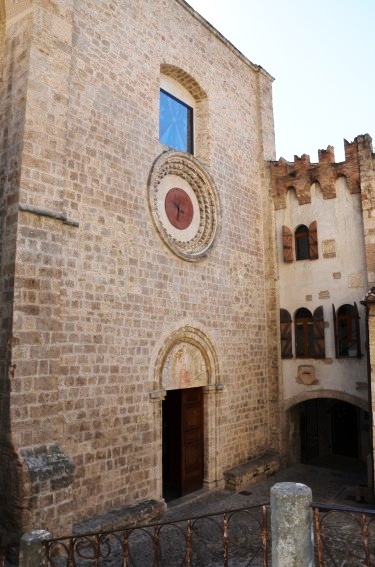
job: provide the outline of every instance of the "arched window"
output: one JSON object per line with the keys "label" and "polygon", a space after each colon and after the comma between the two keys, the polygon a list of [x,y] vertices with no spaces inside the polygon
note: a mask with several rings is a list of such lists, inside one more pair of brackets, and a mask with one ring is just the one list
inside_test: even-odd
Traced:
{"label": "arched window", "polygon": [[[317,222],[313,221],[308,227],[305,225],[299,225],[294,232],[294,236],[295,256],[296,260],[304,260],[308,259],[313,260],[318,259],[318,249],[317,226]],[[293,233],[287,226],[283,226],[282,229],[283,254],[284,262],[288,263],[293,262]]]}
{"label": "arched window", "polygon": [[315,309],[313,316],[308,309],[304,308],[298,309],[295,315],[295,333],[296,355],[297,358],[325,358],[325,352],[324,325],[323,311],[323,307],[321,306]]}
{"label": "arched window", "polygon": [[360,340],[359,317],[358,309],[356,303],[353,305],[347,304],[341,305],[335,313],[334,305],[332,305],[334,322],[335,334],[336,357],[361,357]]}
{"label": "arched window", "polygon": [[295,231],[295,242],[296,260],[302,260],[310,258],[309,249],[309,232],[308,227],[304,225],[300,225]]}
{"label": "arched window", "polygon": [[301,308],[297,310],[295,317],[295,333],[296,353],[296,357],[303,358],[308,358],[314,356],[313,320],[311,312],[305,308]]}
{"label": "arched window", "polygon": [[205,164],[209,164],[212,158],[211,151],[211,141],[209,121],[208,95],[194,77],[183,69],[169,63],[163,62],[160,66],[160,93],[159,122],[159,141],[163,144],[174,149],[192,154]]}

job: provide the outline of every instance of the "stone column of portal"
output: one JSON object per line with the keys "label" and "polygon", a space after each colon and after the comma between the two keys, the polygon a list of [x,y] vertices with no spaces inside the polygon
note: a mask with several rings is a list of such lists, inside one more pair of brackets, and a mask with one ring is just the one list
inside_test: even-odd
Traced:
{"label": "stone column of portal", "polygon": [[304,484],[287,482],[275,484],[271,489],[271,520],[272,542],[272,567],[314,567],[313,515],[311,506],[312,498],[311,489]]}

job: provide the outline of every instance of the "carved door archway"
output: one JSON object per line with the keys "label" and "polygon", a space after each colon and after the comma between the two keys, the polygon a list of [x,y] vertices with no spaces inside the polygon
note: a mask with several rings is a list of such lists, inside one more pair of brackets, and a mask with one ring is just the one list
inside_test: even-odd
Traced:
{"label": "carved door archway", "polygon": [[218,486],[218,460],[220,453],[218,447],[220,435],[218,421],[218,394],[224,389],[218,382],[218,363],[215,349],[206,335],[200,330],[189,325],[178,329],[165,339],[158,351],[154,369],[158,389],[150,394],[151,400],[162,401],[158,414],[160,418],[161,448],[160,457],[160,490],[164,497],[169,500],[205,486],[209,488]]}

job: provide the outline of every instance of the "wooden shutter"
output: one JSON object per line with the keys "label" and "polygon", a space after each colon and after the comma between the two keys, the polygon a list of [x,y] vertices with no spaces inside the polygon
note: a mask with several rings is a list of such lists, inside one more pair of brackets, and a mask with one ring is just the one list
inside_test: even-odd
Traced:
{"label": "wooden shutter", "polygon": [[318,222],[314,221],[310,224],[309,229],[309,250],[310,258],[311,260],[318,259],[318,248],[317,227],[317,223]]}
{"label": "wooden shutter", "polygon": [[281,348],[281,358],[293,358],[292,347],[292,322],[291,317],[288,311],[284,309],[280,309],[280,326]]}
{"label": "wooden shutter", "polygon": [[283,249],[284,262],[290,263],[293,262],[293,236],[291,231],[288,227],[284,226],[282,227]]}
{"label": "wooden shutter", "polygon": [[360,329],[360,325],[359,323],[360,319],[358,309],[356,302],[354,302],[354,306],[356,318],[356,327],[357,347],[357,358],[361,358],[362,356],[361,348]]}
{"label": "wooden shutter", "polygon": [[335,353],[337,359],[339,357],[338,348],[338,331],[337,324],[336,313],[334,305],[332,303],[333,319],[334,334],[335,344]]}
{"label": "wooden shutter", "polygon": [[314,358],[325,358],[325,349],[324,328],[324,324],[323,307],[321,306],[316,308],[313,315],[313,325],[314,347]]}

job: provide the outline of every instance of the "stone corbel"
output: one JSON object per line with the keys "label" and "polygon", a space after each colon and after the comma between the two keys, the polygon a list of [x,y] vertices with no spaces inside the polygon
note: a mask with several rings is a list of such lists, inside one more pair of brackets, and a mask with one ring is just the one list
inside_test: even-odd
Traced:
{"label": "stone corbel", "polygon": [[160,402],[164,400],[166,396],[166,390],[157,390],[150,392],[149,396],[151,402]]}
{"label": "stone corbel", "polygon": [[221,393],[224,389],[224,385],[222,384],[210,384],[208,385],[203,387],[203,391],[205,394],[216,393]]}

